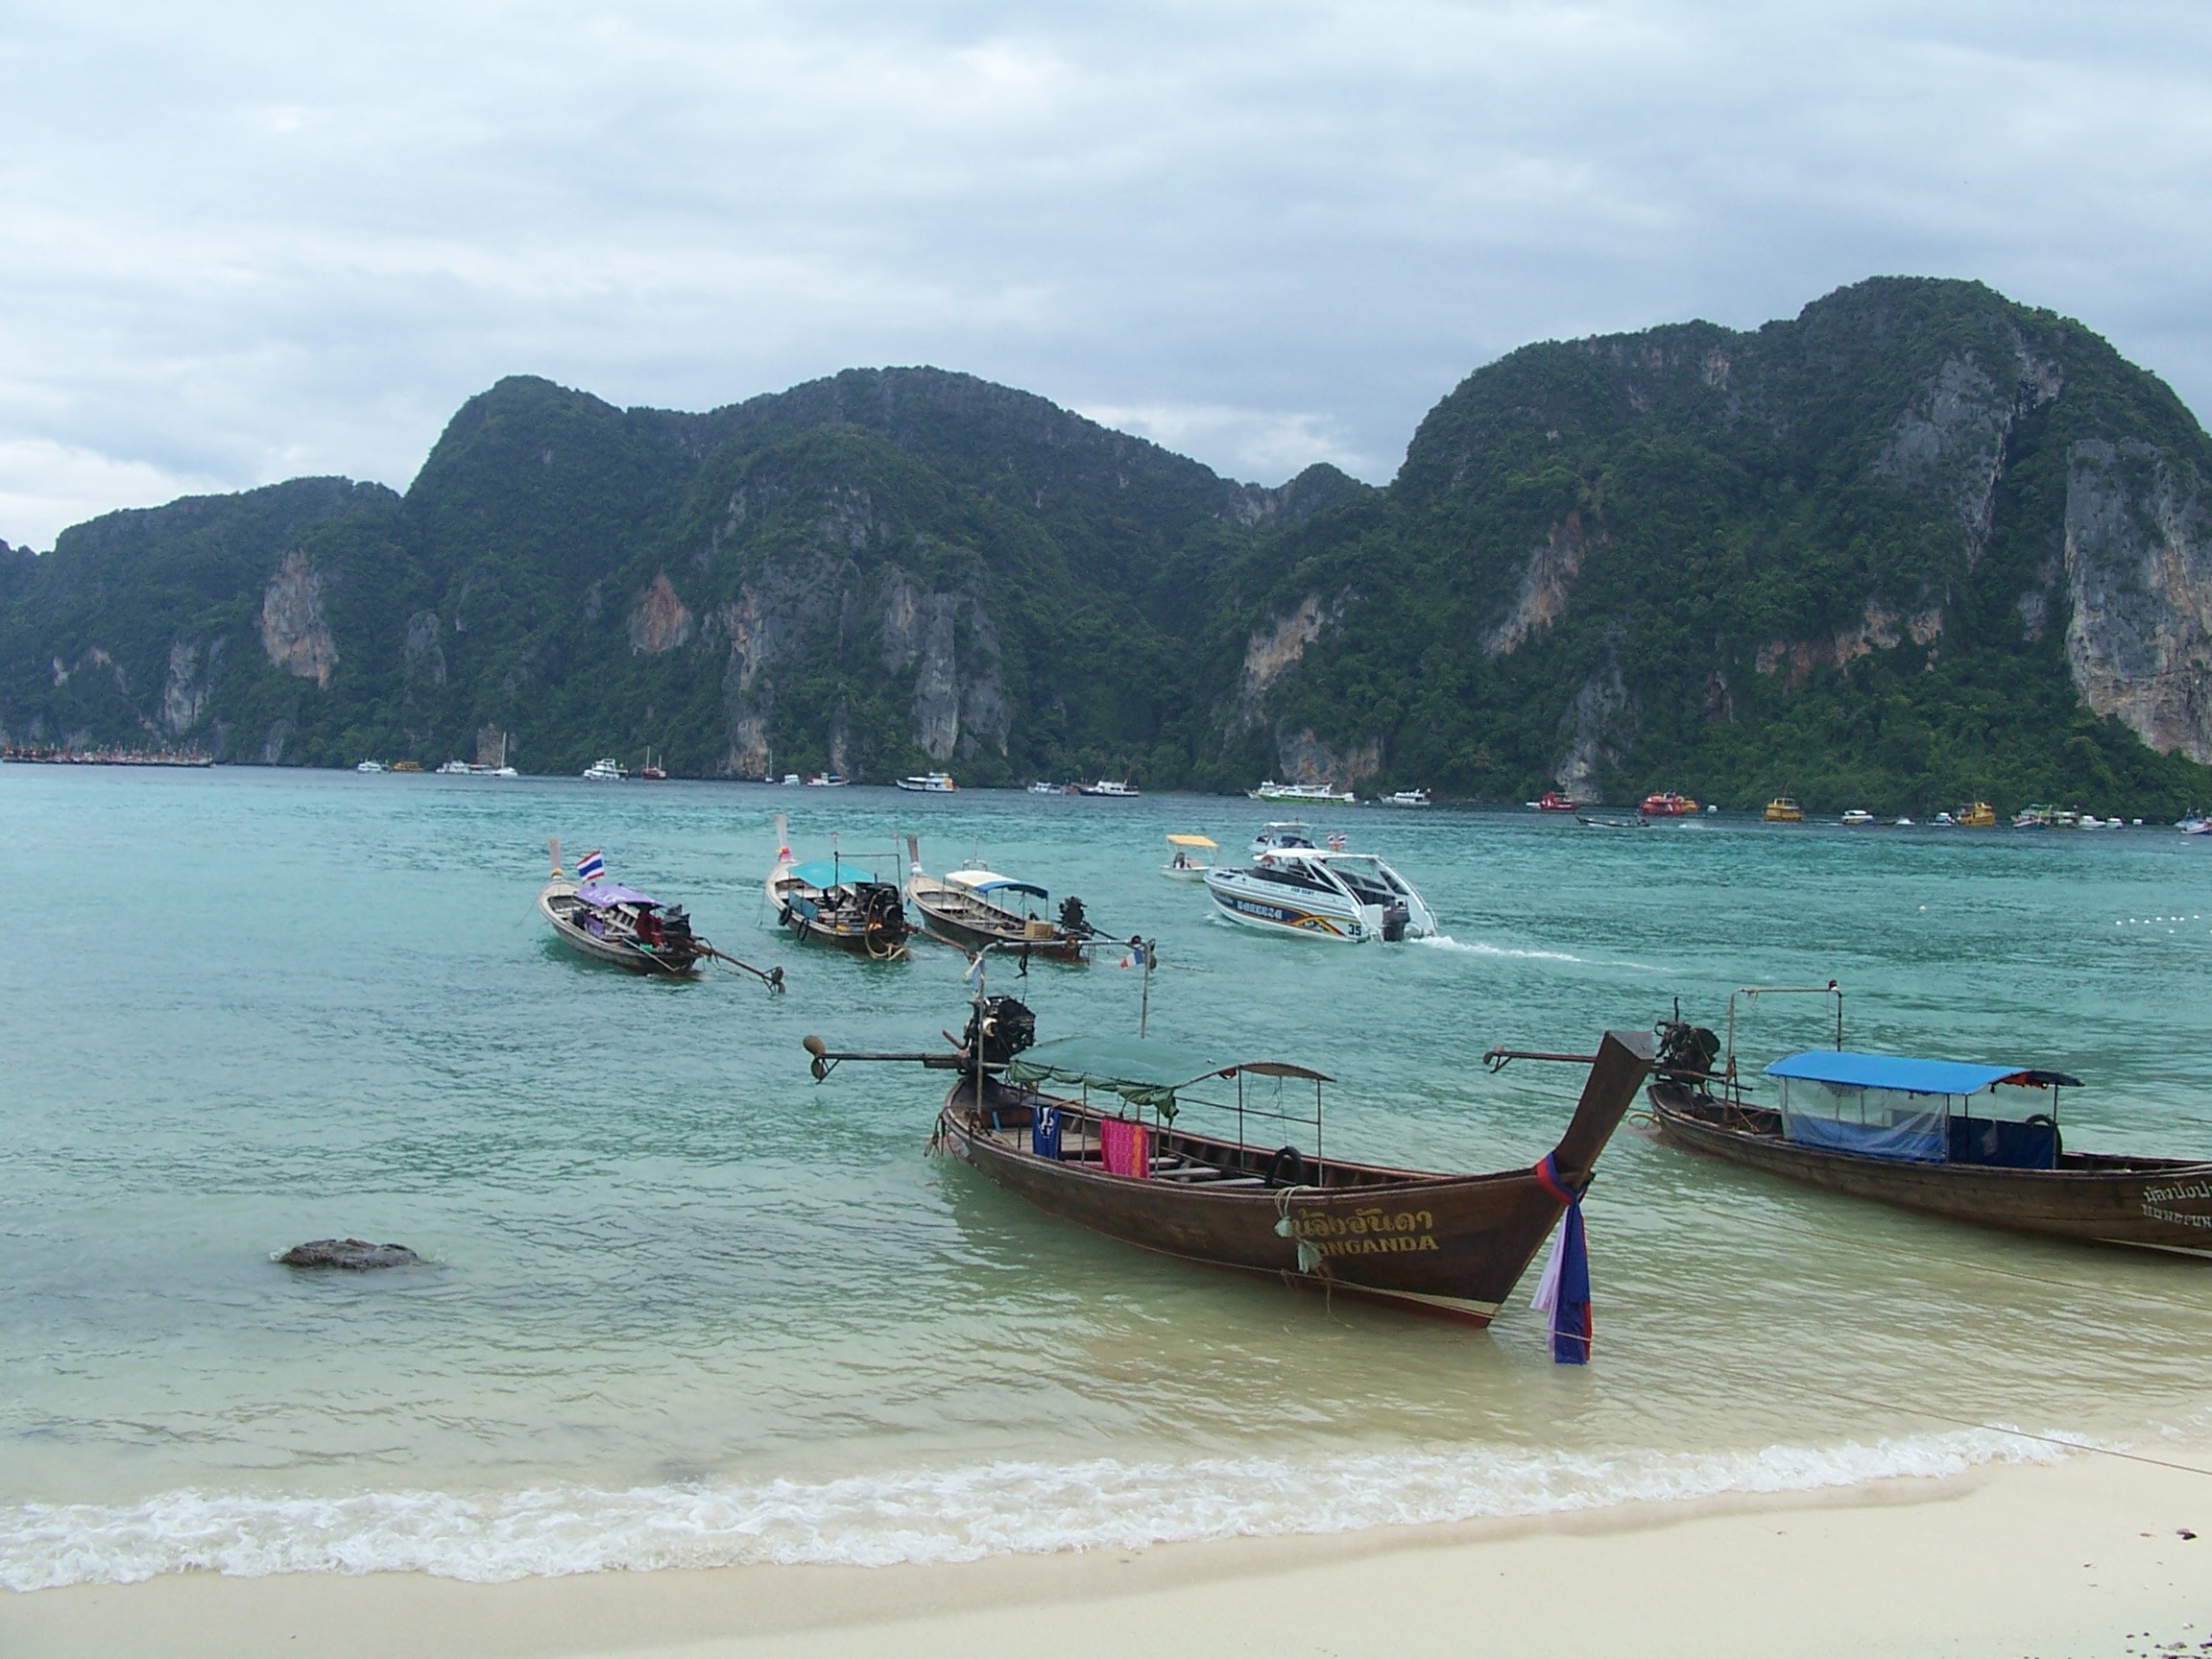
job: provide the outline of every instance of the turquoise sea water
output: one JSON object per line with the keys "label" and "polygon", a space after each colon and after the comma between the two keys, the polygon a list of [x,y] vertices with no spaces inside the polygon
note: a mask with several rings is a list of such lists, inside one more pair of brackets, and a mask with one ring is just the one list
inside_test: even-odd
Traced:
{"label": "turquoise sea water", "polygon": [[[2100,833],[1785,829],[1722,819],[1610,833],[1524,812],[1336,810],[1308,816],[1396,862],[1443,915],[1447,940],[1358,949],[1258,935],[1211,919],[1203,889],[1162,878],[1166,830],[1208,831],[1234,856],[1269,809],[1213,798],[1101,800],[219,770],[198,773],[0,768],[0,821],[20,891],[0,974],[9,1034],[0,1148],[0,1583],[22,1589],[208,1565],[235,1572],[414,1567],[467,1576],[742,1560],[886,1560],[1426,1520],[1867,1479],[2050,1451],[1977,1424],[2138,1444],[2211,1440],[2212,1265],[1988,1236],[1827,1197],[1618,1137],[1587,1207],[1597,1286],[1597,1363],[1552,1367],[1524,1288],[1484,1334],[1157,1260],[1052,1222],[924,1149],[942,1080],[917,1070],[847,1067],[816,1088],[799,1042],[929,1046],[963,1019],[962,959],[943,949],[879,966],[789,944],[759,899],[782,810],[799,854],[892,857],[894,833],[918,831],[932,870],[970,856],[1084,900],[1103,927],[1160,939],[1151,1030],[1222,1051],[1299,1059],[1331,1072],[1330,1145],[1376,1161],[1475,1169],[1531,1162],[1556,1139],[1580,1078],[1569,1069],[1479,1070],[1490,1044],[1574,1048],[1671,1008],[1718,1024],[1733,986],[1842,980],[1852,1046],[2051,1064],[2090,1083],[2064,1107],[2070,1144],[2212,1155],[2212,846],[2158,829]],[[786,998],[733,976],[658,984],[582,963],[551,945],[533,906],[548,833],[691,911],[723,950],[787,969]],[[1036,1007],[1044,1034],[1136,1029],[1140,974],[1101,962],[994,976]],[[407,1241],[435,1266],[361,1278],[289,1273],[270,1254],[332,1233]],[[1817,1001],[1765,1000],[1743,1026],[1747,1064],[1823,1041]]]}

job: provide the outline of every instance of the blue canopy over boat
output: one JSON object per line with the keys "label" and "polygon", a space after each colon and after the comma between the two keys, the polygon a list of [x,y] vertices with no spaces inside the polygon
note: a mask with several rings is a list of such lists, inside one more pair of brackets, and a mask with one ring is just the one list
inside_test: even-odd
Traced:
{"label": "blue canopy over boat", "polygon": [[840,860],[812,860],[788,867],[787,874],[809,886],[819,889],[858,881],[872,881],[876,879],[869,867],[858,863],[848,864]]}
{"label": "blue canopy over boat", "polygon": [[1864,1088],[1932,1095],[1968,1095],[2003,1081],[2036,1086],[2080,1087],[2080,1080],[2064,1073],[2008,1065],[1992,1065],[1830,1050],[1814,1050],[1788,1056],[1767,1067],[1767,1074],[1780,1078],[1795,1078],[1848,1088]]}

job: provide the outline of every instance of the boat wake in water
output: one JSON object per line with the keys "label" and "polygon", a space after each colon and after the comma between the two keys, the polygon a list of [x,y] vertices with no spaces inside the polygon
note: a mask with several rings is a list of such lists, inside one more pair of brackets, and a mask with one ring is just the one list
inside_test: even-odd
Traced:
{"label": "boat wake in water", "polygon": [[1503,959],[1562,962],[1574,965],[1629,969],[1640,972],[1660,973],[1666,971],[1655,965],[1624,960],[1600,960],[1554,950],[1501,947],[1479,942],[1462,943],[1448,935],[1439,934],[1407,941],[1411,944],[1451,952]]}
{"label": "boat wake in water", "polygon": [[1004,1461],[958,1469],[742,1485],[659,1485],[613,1491],[568,1485],[474,1498],[421,1490],[328,1498],[229,1496],[180,1490],[130,1505],[19,1505],[0,1510],[0,1586],[18,1592],[85,1583],[126,1583],[188,1570],[252,1577],[290,1573],[416,1572],[481,1583],[592,1572],[771,1564],[894,1565],[1248,1536],[1276,1536],[1587,1511],[1632,1502],[1804,1492],[1902,1477],[1947,1477],[1991,1462],[2055,1463],[2067,1454],[2050,1442],[1982,1430],[1819,1448],[1777,1446],[1737,1453],[1542,1454],[1480,1450],[1365,1453],[1314,1461],[1221,1457],[1180,1464],[1094,1460],[1065,1465]]}

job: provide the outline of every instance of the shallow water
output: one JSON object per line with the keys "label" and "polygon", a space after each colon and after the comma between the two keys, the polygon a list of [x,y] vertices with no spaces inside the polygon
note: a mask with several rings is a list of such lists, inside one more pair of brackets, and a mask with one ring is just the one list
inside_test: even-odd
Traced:
{"label": "shallow water", "polygon": [[[1556,1139],[1580,1078],[1566,1068],[1479,1069],[1490,1044],[1574,1047],[1671,1007],[1718,1025],[1733,986],[1843,981],[1851,1046],[2054,1065],[2089,1082],[2063,1109],[2070,1145],[2212,1154],[2209,846],[2176,834],[1795,830],[1717,820],[1610,833],[1527,813],[1345,809],[1310,816],[1394,860],[1444,916],[1448,940],[1358,949],[1258,935],[1211,919],[1203,889],[1161,878],[1167,830],[1210,831],[1234,854],[1268,809],[1209,798],[1084,799],[219,771],[197,774],[0,768],[0,821],[21,875],[52,898],[21,906],[0,974],[12,1036],[0,1167],[0,1584],[27,1587],[210,1565],[240,1572],[416,1567],[470,1576],[724,1560],[890,1560],[1580,1507],[1623,1499],[1825,1484],[2052,1451],[1981,1426],[2134,1442],[2212,1439],[2201,1358],[2212,1341],[2212,1267],[1984,1235],[1810,1192],[1620,1136],[1587,1204],[1598,1294],[1596,1364],[1554,1368],[1523,1290],[1484,1334],[1158,1260],[1051,1222],[924,1149],[941,1079],[854,1065],[813,1086],[798,1041],[927,1046],[963,1018],[962,959],[948,950],[878,966],[792,945],[769,926],[758,889],[785,810],[799,855],[892,856],[893,833],[917,830],[932,869],[970,855],[1084,899],[1100,926],[1160,938],[1152,1033],[1331,1071],[1329,1143],[1345,1154],[1442,1168],[1529,1163]],[[657,984],[579,962],[547,942],[533,906],[549,832],[637,884],[682,899],[721,948],[789,974],[787,998],[735,977]],[[1037,1008],[1044,1034],[1137,1028],[1142,976],[1110,954],[1091,967],[993,972]],[[436,1266],[365,1278],[293,1275],[269,1254],[330,1233],[408,1241]],[[1767,998],[1739,1014],[1746,1064],[1824,1041],[1818,998]]]}

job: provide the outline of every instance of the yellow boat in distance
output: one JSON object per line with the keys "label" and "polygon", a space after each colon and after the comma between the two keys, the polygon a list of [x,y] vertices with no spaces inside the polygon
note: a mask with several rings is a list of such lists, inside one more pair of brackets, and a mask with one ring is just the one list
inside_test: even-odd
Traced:
{"label": "yellow boat in distance", "polygon": [[1803,809],[1794,798],[1780,796],[1769,801],[1765,809],[1765,821],[1771,823],[1800,823],[1804,821]]}
{"label": "yellow boat in distance", "polygon": [[403,759],[391,764],[389,770],[394,773],[421,773],[424,770],[419,762],[409,759]]}
{"label": "yellow boat in distance", "polygon": [[1993,828],[1996,823],[1996,814],[1991,805],[1978,800],[1970,805],[1959,807],[1953,818],[1955,826],[1968,828]]}

